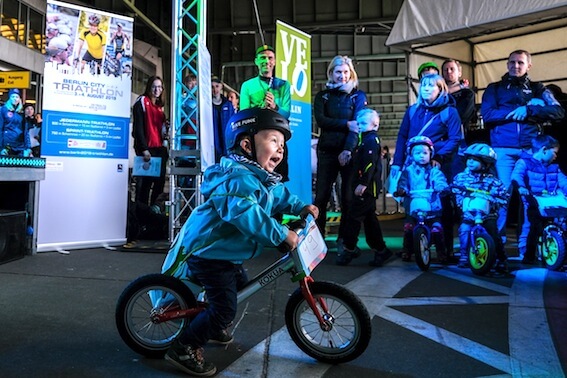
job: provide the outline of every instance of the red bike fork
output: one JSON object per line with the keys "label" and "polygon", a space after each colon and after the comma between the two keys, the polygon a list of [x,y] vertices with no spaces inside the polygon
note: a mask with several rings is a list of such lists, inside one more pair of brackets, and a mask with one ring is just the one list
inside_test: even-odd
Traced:
{"label": "red bike fork", "polygon": [[[307,276],[302,279],[299,282],[303,296],[316,317],[317,318],[322,329],[328,328],[328,321],[323,314],[328,314],[329,312],[326,302],[323,298],[320,297],[316,299],[312,294],[308,285],[315,281],[309,276]],[[317,303],[318,303],[323,313],[320,312]]]}

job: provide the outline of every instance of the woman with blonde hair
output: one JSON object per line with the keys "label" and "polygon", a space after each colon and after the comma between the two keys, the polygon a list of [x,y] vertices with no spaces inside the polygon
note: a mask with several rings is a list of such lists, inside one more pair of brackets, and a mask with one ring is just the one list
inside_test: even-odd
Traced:
{"label": "woman with blonde hair", "polygon": [[341,211],[341,223],[339,228],[337,244],[337,265],[346,265],[353,258],[359,256],[347,256],[342,243],[343,223],[352,201],[351,184],[353,177],[353,171],[352,162],[341,167],[338,157],[344,148],[347,135],[349,131],[359,132],[355,114],[367,105],[366,93],[358,89],[358,78],[351,59],[347,56],[338,55],[331,60],[327,70],[328,81],[325,89],[317,93],[314,102],[314,113],[316,122],[320,129],[320,135],[317,147],[317,166],[315,196],[315,204],[322,213],[317,220],[321,232],[325,235],[326,221],[326,211],[333,186],[340,172],[342,182],[340,199]]}
{"label": "woman with blonde hair", "polygon": [[[400,170],[404,168],[407,157],[407,142],[412,138],[418,136],[424,136],[429,138],[433,144],[435,153],[432,159],[432,164],[440,168],[445,175],[448,182],[452,183],[452,161],[458,151],[459,145],[463,137],[461,129],[461,121],[453,97],[449,95],[448,87],[443,77],[437,74],[428,74],[421,78],[417,102],[408,108],[401,123],[391,168],[390,179],[395,181]],[[453,207],[450,198],[446,196],[443,200],[443,213],[441,217],[447,249],[448,257],[451,257],[453,242]],[[407,250],[402,252],[402,256],[406,262],[410,258]]]}

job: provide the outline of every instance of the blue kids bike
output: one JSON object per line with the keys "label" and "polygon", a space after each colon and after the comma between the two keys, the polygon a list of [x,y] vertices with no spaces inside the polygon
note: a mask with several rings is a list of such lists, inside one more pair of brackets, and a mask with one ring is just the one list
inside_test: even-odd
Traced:
{"label": "blue kids bike", "polygon": [[411,199],[409,213],[415,220],[413,228],[413,241],[412,246],[415,257],[416,263],[422,271],[427,271],[430,266],[434,249],[438,258],[444,256],[445,252],[445,245],[443,241],[442,230],[439,226],[434,225],[434,220],[438,215],[432,213],[431,204],[431,195],[434,189],[423,189],[419,190],[413,190],[408,193]]}
{"label": "blue kids bike", "polygon": [[463,199],[462,210],[463,214],[467,213],[473,217],[474,223],[468,234],[467,249],[469,265],[472,272],[477,275],[484,275],[490,272],[497,260],[497,254],[494,240],[483,224],[490,213],[490,193],[482,190],[468,187],[461,188],[469,194]]}
{"label": "blue kids bike", "polygon": [[541,196],[534,196],[537,203],[540,214],[544,220],[544,224],[543,231],[539,238],[538,248],[542,261],[547,269],[555,271],[565,270],[567,266],[566,234],[567,230],[567,201],[564,195],[560,194],[545,194]]}

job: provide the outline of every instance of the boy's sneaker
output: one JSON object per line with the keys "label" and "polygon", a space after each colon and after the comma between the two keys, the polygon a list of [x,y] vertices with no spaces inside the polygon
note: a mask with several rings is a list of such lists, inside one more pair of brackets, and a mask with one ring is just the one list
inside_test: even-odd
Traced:
{"label": "boy's sneaker", "polygon": [[391,250],[390,251],[387,247],[382,250],[383,251],[378,251],[374,250],[374,259],[368,262],[369,266],[379,267],[383,266],[384,262],[385,262],[390,258],[394,255],[393,254]]}
{"label": "boy's sneaker", "polygon": [[495,270],[497,273],[501,273],[504,274],[509,273],[509,268],[506,260],[499,260],[496,265]]}
{"label": "boy's sneaker", "polygon": [[225,329],[223,329],[217,334],[212,337],[209,341],[211,343],[225,345],[232,343],[234,339],[232,335]]}
{"label": "boy's sneaker", "polygon": [[470,266],[468,259],[464,258],[466,259],[459,259],[458,265],[456,265],[460,268],[469,268]]}
{"label": "boy's sneaker", "polygon": [[218,369],[211,363],[207,363],[204,359],[203,354],[203,348],[197,348],[187,345],[183,345],[177,340],[176,340],[166,354],[165,358],[169,363],[188,374],[196,376],[201,376],[206,377],[214,375]]}
{"label": "boy's sneaker", "polygon": [[344,266],[349,264],[352,260],[352,259],[360,256],[361,252],[357,247],[352,251],[345,248],[343,242],[342,244],[342,239],[337,239],[337,249],[336,264],[340,266]]}

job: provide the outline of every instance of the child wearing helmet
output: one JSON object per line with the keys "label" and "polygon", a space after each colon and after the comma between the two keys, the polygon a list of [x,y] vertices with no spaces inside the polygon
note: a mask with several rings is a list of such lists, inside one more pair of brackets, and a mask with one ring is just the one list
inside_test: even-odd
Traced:
{"label": "child wearing helmet", "polygon": [[[502,181],[495,176],[494,165],[497,157],[495,152],[489,145],[482,143],[476,143],[467,147],[464,153],[466,164],[465,170],[454,177],[451,189],[455,196],[457,208],[463,209],[464,202],[473,198],[480,197],[489,201],[488,215],[484,217],[483,226],[491,236],[495,243],[498,261],[496,271],[507,272],[506,256],[502,242],[498,234],[497,224],[498,210],[500,206],[506,205],[509,195]],[[469,263],[469,233],[475,222],[475,214],[466,210],[461,212],[461,223],[459,228],[460,250],[460,256],[458,266],[462,268],[468,267]]]}
{"label": "child wearing helmet", "polygon": [[376,215],[376,200],[382,187],[382,175],[381,148],[377,132],[380,118],[377,112],[372,109],[366,108],[355,114],[359,132],[349,131],[343,152],[338,157],[341,166],[347,165],[352,158],[353,162],[354,178],[350,189],[353,199],[350,210],[345,214],[343,244],[338,244],[336,261],[337,265],[348,265],[352,259],[360,256],[360,249],[356,246],[362,223],[364,227],[366,241],[374,253],[374,258],[368,264],[372,266],[379,267],[392,256],[392,252],[386,247],[379,221]]}
{"label": "child wearing helmet", "polygon": [[233,338],[226,331],[236,315],[237,290],[245,275],[240,266],[243,261],[258,256],[265,245],[273,247],[283,244],[295,249],[298,242],[297,234],[275,220],[274,214],[285,213],[304,217],[311,213],[317,219],[318,209],[313,205],[306,204],[288,190],[281,181],[281,176],[273,171],[283,159],[284,142],[291,137],[288,121],[272,109],[251,108],[239,112],[231,117],[224,133],[228,155],[221,158],[221,162],[205,170],[201,191],[205,198],[204,202],[194,210],[180,231],[167,256],[162,268],[164,274],[182,277],[189,273],[207,287],[209,307],[192,321],[168,351],[165,358],[176,367],[189,374],[208,376],[215,374],[216,370],[214,365],[205,361],[202,355],[202,349],[209,340],[228,344]]}
{"label": "child wearing helmet", "polygon": [[520,257],[523,264],[533,264],[536,260],[537,238],[542,234],[543,224],[539,209],[534,196],[562,194],[567,194],[567,177],[555,161],[560,147],[559,142],[550,135],[540,135],[532,140],[532,154],[524,153],[515,165],[511,177],[513,184],[517,185],[519,194],[521,195],[524,208],[524,215],[529,222],[523,222],[529,226],[522,228],[518,243]]}
{"label": "child wearing helmet", "polygon": [[434,155],[434,148],[433,143],[427,136],[415,136],[408,141],[406,154],[409,159],[409,164],[402,171],[398,183],[396,192],[392,194],[397,197],[404,197],[403,205],[406,212],[406,220],[404,224],[404,239],[403,241],[404,251],[401,258],[405,261],[410,261],[411,257],[413,241],[413,228],[415,220],[410,211],[412,207],[412,192],[423,190],[431,190],[427,198],[430,208],[428,212],[432,220],[432,231],[436,240],[439,261],[443,263],[447,262],[443,230],[439,219],[442,211],[441,197],[445,196],[449,188],[446,177],[440,169],[432,164],[432,158]]}

